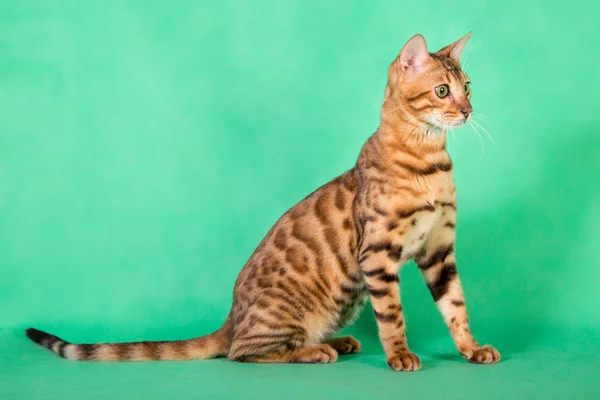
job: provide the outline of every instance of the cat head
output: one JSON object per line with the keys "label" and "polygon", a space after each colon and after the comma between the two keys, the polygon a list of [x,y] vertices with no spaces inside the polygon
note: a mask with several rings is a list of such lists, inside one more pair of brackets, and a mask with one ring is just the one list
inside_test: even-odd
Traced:
{"label": "cat head", "polygon": [[471,95],[469,78],[460,68],[460,55],[471,36],[470,32],[466,36],[434,53],[429,53],[424,36],[416,35],[409,40],[389,69],[388,84],[386,91],[386,98],[387,108],[403,115],[407,121],[414,125],[422,124],[427,132],[431,129],[444,130],[450,128],[461,126],[469,120],[472,110],[470,101]]}

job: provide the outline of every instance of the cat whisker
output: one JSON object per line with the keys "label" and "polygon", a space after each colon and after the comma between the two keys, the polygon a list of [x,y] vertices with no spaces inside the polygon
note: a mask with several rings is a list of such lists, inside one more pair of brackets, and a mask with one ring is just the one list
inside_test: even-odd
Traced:
{"label": "cat whisker", "polygon": [[485,143],[482,137],[480,132],[477,129],[472,123],[472,120],[469,124],[471,127],[474,133],[474,134],[479,140],[482,151],[482,155],[485,154],[486,146],[485,148]]}
{"label": "cat whisker", "polygon": [[381,115],[384,116],[391,114],[391,113],[396,111],[400,109],[403,109],[409,107],[409,105],[402,105],[397,107],[396,107],[392,109],[382,113]]}
{"label": "cat whisker", "polygon": [[[448,134],[450,127],[450,125],[448,124],[444,124],[444,127],[443,132],[446,136],[446,143],[445,143],[449,150],[449,145]],[[440,151],[444,145],[443,142],[440,146]]]}
{"label": "cat whisker", "polygon": [[[455,130],[449,125],[447,125],[448,133],[449,131],[452,135],[452,139],[456,142]],[[449,134],[448,136],[447,134],[447,139],[448,147],[449,149],[450,138]]]}
{"label": "cat whisker", "polygon": [[482,125],[473,119],[472,120],[471,122],[477,126],[486,133],[486,134],[490,140],[495,146],[496,144],[491,135]]}

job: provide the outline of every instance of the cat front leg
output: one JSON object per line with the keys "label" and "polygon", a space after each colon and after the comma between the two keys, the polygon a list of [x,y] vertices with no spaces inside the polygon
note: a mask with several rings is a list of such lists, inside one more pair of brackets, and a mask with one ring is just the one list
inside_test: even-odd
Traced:
{"label": "cat front leg", "polygon": [[366,236],[360,248],[359,257],[359,262],[368,287],[375,317],[378,327],[380,340],[384,348],[389,366],[396,371],[415,371],[421,369],[421,363],[418,357],[409,350],[406,337],[406,328],[399,293],[399,263],[401,259],[402,248],[400,244],[394,243],[385,237],[377,236]]}
{"label": "cat front leg", "polygon": [[442,218],[433,231],[425,245],[422,253],[415,259],[435,302],[441,313],[458,350],[464,358],[471,362],[485,364],[498,362],[500,358],[499,352],[490,345],[480,346],[471,333],[464,294],[457,270],[455,256],[455,207],[451,204],[444,204]]}

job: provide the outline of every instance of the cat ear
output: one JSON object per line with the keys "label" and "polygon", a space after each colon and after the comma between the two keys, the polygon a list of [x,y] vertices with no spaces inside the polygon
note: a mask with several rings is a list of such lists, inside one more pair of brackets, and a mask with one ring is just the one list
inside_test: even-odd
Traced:
{"label": "cat ear", "polygon": [[459,63],[461,55],[467,43],[471,37],[472,33],[473,32],[469,32],[462,38],[448,46],[445,47],[438,51],[437,54],[444,55],[449,57],[457,63]]}
{"label": "cat ear", "polygon": [[430,58],[427,48],[426,42],[423,36],[419,34],[417,34],[410,39],[405,45],[398,58],[399,67],[402,72],[417,72],[423,68]]}

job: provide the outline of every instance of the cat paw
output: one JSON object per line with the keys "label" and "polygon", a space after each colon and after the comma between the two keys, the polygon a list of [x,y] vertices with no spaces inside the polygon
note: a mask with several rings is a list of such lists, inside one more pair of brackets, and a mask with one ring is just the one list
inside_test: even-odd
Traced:
{"label": "cat paw", "polygon": [[317,346],[301,349],[296,352],[293,362],[294,361],[300,363],[331,363],[337,361],[338,353],[333,347],[328,344],[322,344]]}
{"label": "cat paw", "polygon": [[327,341],[326,343],[330,345],[340,354],[353,354],[359,352],[362,346],[360,342],[351,336],[343,336],[345,337],[334,338]]}
{"label": "cat paw", "polygon": [[388,358],[388,364],[393,370],[398,371],[418,371],[421,367],[421,362],[417,355],[411,352],[404,352]]}
{"label": "cat paw", "polygon": [[483,347],[466,352],[462,354],[465,359],[472,363],[483,364],[488,364],[497,363],[500,359],[500,353],[496,349],[489,345],[482,346]]}

